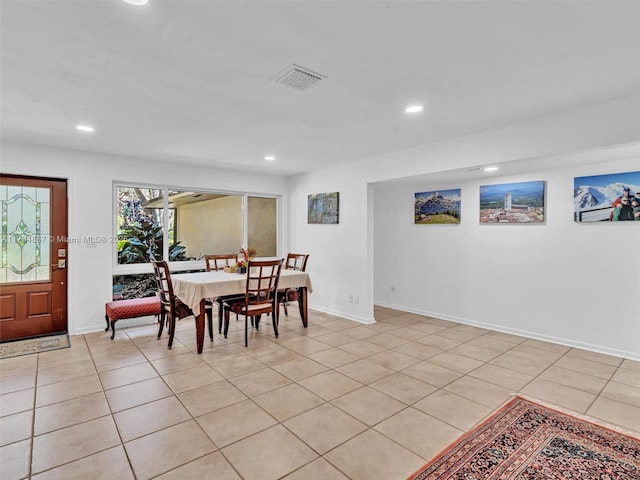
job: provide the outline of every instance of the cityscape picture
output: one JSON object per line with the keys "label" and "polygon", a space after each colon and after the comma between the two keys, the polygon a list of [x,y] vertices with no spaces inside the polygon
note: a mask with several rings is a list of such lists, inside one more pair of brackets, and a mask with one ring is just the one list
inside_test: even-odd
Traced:
{"label": "cityscape picture", "polygon": [[528,182],[488,185],[480,187],[480,223],[544,223],[545,217],[545,181],[532,181]]}
{"label": "cityscape picture", "polygon": [[590,222],[636,220],[640,220],[640,171],[600,175],[574,178],[574,222]]}
{"label": "cityscape picture", "polygon": [[444,190],[415,193],[415,224],[460,224],[461,189]]}

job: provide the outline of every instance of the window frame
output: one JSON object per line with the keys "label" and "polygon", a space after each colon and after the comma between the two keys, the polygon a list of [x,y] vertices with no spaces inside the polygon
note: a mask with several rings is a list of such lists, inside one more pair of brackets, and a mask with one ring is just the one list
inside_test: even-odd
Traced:
{"label": "window frame", "polygon": [[[118,232],[117,218],[118,212],[118,188],[142,188],[163,190],[163,208],[162,217],[163,227],[168,226],[169,216],[169,192],[175,190],[219,194],[242,197],[242,215],[241,219],[242,237],[242,244],[237,248],[247,248],[248,242],[248,197],[272,198],[276,200],[276,247],[277,253],[276,257],[262,257],[266,258],[279,258],[282,250],[282,195],[257,192],[252,192],[217,189],[209,189],[197,187],[185,187],[168,184],[159,184],[148,182],[114,181],[112,187],[112,226],[113,238],[117,240]],[[112,275],[128,275],[148,273],[153,271],[151,263],[118,264],[118,258],[117,241],[113,241],[112,246]],[[168,262],[171,271],[201,270],[205,268],[205,260],[177,261]],[[163,259],[168,259],[169,253],[169,237],[167,228],[163,228]]]}

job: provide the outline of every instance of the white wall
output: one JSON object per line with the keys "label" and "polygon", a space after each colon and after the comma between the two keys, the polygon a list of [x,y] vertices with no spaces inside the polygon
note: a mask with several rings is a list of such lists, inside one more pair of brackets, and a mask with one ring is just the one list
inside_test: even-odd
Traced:
{"label": "white wall", "polygon": [[[112,234],[112,185],[114,180],[174,185],[180,187],[206,188],[284,195],[281,255],[289,251],[310,252],[308,268],[313,284],[310,307],[363,322],[373,322],[374,286],[381,269],[393,282],[404,274],[406,262],[389,269],[385,257],[410,255],[412,245],[375,221],[387,208],[375,182],[421,174],[431,174],[491,163],[507,165],[527,161],[531,166],[527,179],[535,177],[548,180],[550,211],[546,226],[516,226],[497,237],[496,230],[478,229],[478,239],[469,238],[470,259],[484,253],[477,245],[508,246],[522,240],[521,228],[538,237],[548,251],[536,250],[526,257],[496,258],[495,252],[479,261],[459,263],[461,274],[450,290],[441,290],[437,311],[463,320],[489,322],[493,325],[523,327],[524,322],[513,324],[523,305],[511,301],[497,306],[473,293],[477,281],[489,266],[514,283],[528,278],[528,270],[539,267],[533,260],[554,259],[553,267],[568,272],[580,272],[573,280],[588,281],[584,270],[603,269],[612,280],[623,278],[632,268],[638,272],[638,257],[631,254],[629,264],[598,254],[587,257],[573,254],[573,240],[584,231],[591,231],[589,252],[611,252],[610,232],[566,223],[565,212],[572,210],[567,192],[572,190],[571,178],[575,175],[588,175],[594,168],[602,170],[602,159],[587,152],[640,141],[640,94],[507,126],[501,128],[379,156],[286,179],[141,161],[134,159],[6,144],[2,145],[2,172],[68,178],[70,203],[69,216],[70,236]],[[572,297],[555,294],[553,300],[563,300],[563,318],[553,315],[553,320],[526,319],[526,330],[533,336],[551,336],[602,351],[617,352],[631,358],[640,358],[640,339],[635,324],[610,318],[621,317],[619,310],[609,310],[610,300],[601,294],[578,306]],[[72,334],[103,328],[104,302],[110,298],[113,255],[110,245],[92,249],[71,245],[69,262],[70,286],[69,324]],[[340,191],[340,223],[336,225],[307,225],[307,198],[308,194]],[[534,285],[532,298],[553,288],[565,288],[556,275],[548,278],[549,286]],[[380,228],[399,242],[383,250],[384,241],[376,242]],[[404,307],[436,312],[432,305],[409,303],[408,296]],[[639,170],[640,164],[636,159],[626,159],[627,169]],[[601,320],[616,328],[590,330]],[[398,212],[411,207],[412,198],[405,198],[407,205],[397,205]],[[433,262],[433,252],[424,248],[425,262]],[[347,295],[358,295],[359,303],[348,303]],[[563,173],[550,170],[570,166],[576,167]],[[443,307],[456,302],[460,304],[455,311]],[[465,208],[473,208],[473,194]],[[604,318],[595,321],[594,311]],[[573,233],[565,239],[564,229]],[[543,312],[555,312],[553,305]],[[586,291],[593,296],[593,285]],[[465,223],[458,228],[472,228]]]}
{"label": "white wall", "polygon": [[[631,287],[640,268],[640,222],[578,224],[573,221],[573,181],[575,176],[632,171],[638,169],[640,158],[634,158],[586,166],[540,171],[530,174],[445,184],[377,185],[375,189],[375,299],[377,304],[437,317],[581,347],[627,357],[640,357],[640,309],[637,302],[637,288]],[[546,184],[546,224],[529,225],[479,224],[479,186],[489,184],[528,181],[544,180]],[[413,217],[414,192],[462,188],[461,225],[415,225]]]}
{"label": "white wall", "polygon": [[[554,268],[583,274],[586,268],[604,268],[611,279],[624,278],[634,265],[638,272],[638,253],[631,252],[627,263],[601,257],[606,253],[586,257],[575,253],[572,247],[577,234],[587,230],[572,224],[572,176],[588,175],[594,165],[602,171],[601,161],[621,157],[594,155],[593,150],[606,155],[608,148],[640,142],[640,94],[535,119],[484,132],[382,155],[334,168],[329,168],[290,178],[291,249],[311,253],[307,269],[313,280],[314,291],[310,298],[311,307],[363,322],[373,322],[373,301],[385,301],[374,288],[380,274],[395,282],[413,268],[405,261],[417,247],[391,228],[376,222],[390,206],[384,205],[389,197],[379,196],[377,182],[422,174],[439,174],[448,170],[465,169],[489,163],[503,165],[528,163],[531,174],[525,177],[549,180],[550,215],[544,227],[517,226],[496,239],[496,230],[480,229],[476,239],[470,238],[467,247],[473,258],[484,254],[481,261],[453,263],[460,270],[458,281],[448,289],[440,288],[438,309],[429,304],[413,304],[406,288],[406,299],[392,302],[395,306],[454,316],[462,320],[489,322],[495,326],[509,325],[522,309],[522,304],[510,301],[501,305],[492,298],[478,300],[476,283],[488,267],[499,269],[492,276],[504,276],[506,282],[517,282],[528,277],[528,269],[542,259],[555,259]],[[594,299],[577,306],[574,297],[557,295],[551,299],[562,301],[563,318],[553,315],[552,320],[531,319],[516,325],[533,336],[549,336],[570,341],[600,351],[616,353],[632,358],[640,358],[640,337],[636,326],[626,319],[605,334],[599,329],[585,328],[584,317],[598,312],[603,318],[587,317],[589,326],[597,321],[608,322],[611,316],[606,295],[599,294],[598,308],[593,308]],[[340,191],[340,225],[310,225],[306,223],[307,194]],[[497,257],[493,251],[488,257],[477,245],[511,245],[520,240],[522,227],[540,238],[547,251],[537,250],[526,256]],[[608,252],[611,247],[609,233],[593,229],[589,248],[595,252]],[[421,245],[424,265],[430,265],[437,254]],[[408,195],[394,213],[412,210],[412,197]],[[551,183],[549,170],[573,166]],[[640,170],[640,161],[636,158],[626,160],[626,170]],[[378,244],[378,234],[381,230],[396,242]],[[561,277],[553,276],[543,291],[564,286],[556,284]],[[347,294],[359,294],[360,304],[347,302]],[[567,239],[557,225],[565,225],[573,234]],[[536,285],[531,297],[534,303],[541,287]],[[441,235],[453,235],[456,230],[442,230]],[[385,263],[388,257],[396,259],[391,267]],[[444,306],[459,303],[455,310]],[[464,207],[473,209],[472,199]],[[405,227],[411,228],[409,214]],[[564,214],[567,210],[569,217],[567,226]],[[555,311],[551,305],[544,314]],[[544,302],[551,300],[542,296]]]}
{"label": "white wall", "polygon": [[[69,236],[79,238],[87,235],[108,237],[113,235],[114,214],[113,181],[177,186],[186,189],[211,189],[232,192],[246,192],[286,196],[288,187],[286,178],[261,174],[256,175],[157,162],[57,149],[20,145],[3,142],[1,149],[1,171],[7,173],[62,178],[68,179]],[[115,260],[115,250],[112,244],[100,244],[95,248],[88,248],[81,244],[71,243],[68,250],[68,323],[70,335],[105,329],[104,306],[112,297],[112,277]],[[288,222],[287,201],[283,201],[283,215],[286,226]],[[285,238],[282,245],[283,252],[287,252],[288,246]],[[118,327],[124,327],[128,322],[118,323]]]}
{"label": "white wall", "polygon": [[[313,292],[309,299],[310,307],[365,323],[373,323],[373,284],[371,280],[367,243],[369,226],[367,197],[368,185],[352,167],[348,166],[325,170],[309,175],[293,178],[291,182],[291,201],[290,206],[292,227],[290,241],[292,251],[310,254],[307,266],[313,285]],[[307,224],[307,195],[339,191],[339,225]],[[347,301],[348,295],[359,295],[359,303],[351,303]]]}

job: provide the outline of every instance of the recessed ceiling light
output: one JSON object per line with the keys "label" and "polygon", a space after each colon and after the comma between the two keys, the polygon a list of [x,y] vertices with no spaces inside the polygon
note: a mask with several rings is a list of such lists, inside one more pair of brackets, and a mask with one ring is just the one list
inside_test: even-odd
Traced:
{"label": "recessed ceiling light", "polygon": [[413,105],[405,108],[405,112],[408,113],[418,113],[423,111],[424,107],[421,105]]}
{"label": "recessed ceiling light", "polygon": [[492,171],[496,171],[500,168],[493,166],[491,167],[486,167],[485,166],[484,171],[488,172]]}
{"label": "recessed ceiling light", "polygon": [[77,130],[85,132],[93,132],[95,131],[94,127],[89,126],[85,125],[77,125],[76,128]]}
{"label": "recessed ceiling light", "polygon": [[276,157],[272,155],[268,155],[264,157],[264,160],[269,161],[273,161],[277,158]]}
{"label": "recessed ceiling light", "polygon": [[139,6],[146,4],[149,1],[147,0],[122,0],[129,4]]}

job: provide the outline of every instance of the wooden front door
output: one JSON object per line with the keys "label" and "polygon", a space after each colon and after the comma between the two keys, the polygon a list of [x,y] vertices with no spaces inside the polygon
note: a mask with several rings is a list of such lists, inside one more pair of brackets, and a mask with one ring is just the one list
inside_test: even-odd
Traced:
{"label": "wooden front door", "polygon": [[67,195],[66,180],[52,179],[0,174],[0,203],[2,216],[0,279],[0,341],[4,341],[50,334],[67,332]]}

